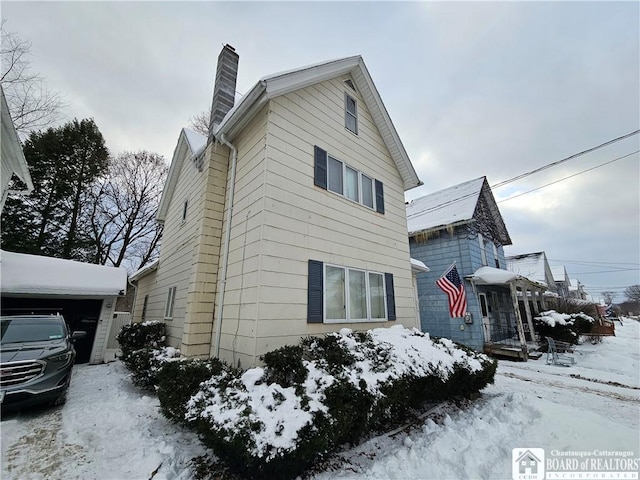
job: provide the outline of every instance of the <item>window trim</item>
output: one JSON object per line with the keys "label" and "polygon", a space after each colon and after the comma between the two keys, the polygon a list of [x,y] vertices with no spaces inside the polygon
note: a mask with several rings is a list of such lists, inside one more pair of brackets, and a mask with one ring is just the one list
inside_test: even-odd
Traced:
{"label": "window trim", "polygon": [[[387,297],[387,284],[384,272],[353,267],[349,267],[328,263],[323,263],[323,277],[322,281],[323,285],[323,323],[329,324],[348,323],[361,323],[384,322],[390,321],[388,312]],[[326,278],[327,280],[327,267],[342,269],[344,273],[345,318],[339,319],[327,319],[327,301],[328,299]],[[356,271],[364,273],[365,277],[365,288],[367,312],[367,318],[351,319],[350,290],[349,285],[350,275],[349,271]],[[384,318],[371,318],[371,290],[369,276],[371,274],[380,275],[383,290],[382,294]]]}
{"label": "window trim", "polygon": [[[357,99],[349,94],[345,91],[344,93],[345,97],[345,103],[344,107],[345,115],[345,129],[350,132],[357,136],[358,134],[358,110]],[[348,125],[348,118],[353,118],[355,122],[355,131],[351,130]],[[349,99],[353,100],[355,112],[353,113],[349,111],[348,106],[348,101]]]}
{"label": "window trim", "polygon": [[175,304],[175,300],[177,287],[173,286],[169,288],[165,305],[164,320],[173,320],[173,316]]}

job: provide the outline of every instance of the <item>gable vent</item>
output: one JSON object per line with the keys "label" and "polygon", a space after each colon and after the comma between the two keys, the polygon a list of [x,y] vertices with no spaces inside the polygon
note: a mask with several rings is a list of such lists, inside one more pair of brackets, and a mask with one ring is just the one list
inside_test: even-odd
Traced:
{"label": "gable vent", "polygon": [[346,85],[355,92],[356,92],[356,89],[351,79],[348,79],[344,81],[345,85]]}

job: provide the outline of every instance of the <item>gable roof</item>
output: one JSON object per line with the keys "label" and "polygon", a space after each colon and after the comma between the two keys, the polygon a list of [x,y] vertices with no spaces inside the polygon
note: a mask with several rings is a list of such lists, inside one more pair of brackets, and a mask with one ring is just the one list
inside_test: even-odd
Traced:
{"label": "gable roof", "polygon": [[172,196],[177,184],[180,171],[185,159],[189,158],[194,160],[205,150],[207,143],[207,137],[199,134],[187,128],[183,128],[180,133],[176,147],[174,152],[156,216],[157,221],[161,223],[165,220]]}
{"label": "gable roof", "polygon": [[564,282],[568,284],[570,283],[568,275],[564,266],[565,265],[562,265],[558,266],[550,267],[553,278],[555,282]]}
{"label": "gable roof", "polygon": [[541,252],[531,253],[505,257],[508,270],[544,284],[552,290],[555,290],[555,282],[551,285],[548,281],[547,272],[550,272],[545,252]]}
{"label": "gable roof", "polygon": [[488,183],[485,177],[480,177],[413,200],[406,207],[409,236],[419,233],[440,230],[452,225],[459,225],[473,222],[480,203],[485,202],[488,207],[492,218],[497,228],[500,242],[504,245],[511,245],[511,240]]}
{"label": "gable roof", "polygon": [[249,122],[253,117],[269,100],[312,85],[346,74],[350,74],[368,109],[401,176],[405,190],[422,185],[411,162],[362,58],[358,55],[319,63],[266,76],[258,81],[227,114],[214,131],[215,138],[225,135],[231,141]]}

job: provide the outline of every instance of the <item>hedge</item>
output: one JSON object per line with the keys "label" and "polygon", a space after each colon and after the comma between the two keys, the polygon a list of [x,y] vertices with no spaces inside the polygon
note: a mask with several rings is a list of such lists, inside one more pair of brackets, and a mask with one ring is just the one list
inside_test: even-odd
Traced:
{"label": "hedge", "polygon": [[426,334],[397,325],[358,334],[346,329],[325,336],[304,338],[300,345],[283,347],[262,357],[265,366],[243,372],[220,362],[209,365],[200,361],[185,361],[163,366],[158,375],[158,390],[163,413],[195,429],[202,439],[231,470],[249,478],[294,478],[324,456],[334,451],[342,444],[359,442],[364,436],[401,424],[411,410],[419,407],[426,401],[472,396],[493,381],[497,363],[485,355],[460,346],[447,339],[432,339]]}

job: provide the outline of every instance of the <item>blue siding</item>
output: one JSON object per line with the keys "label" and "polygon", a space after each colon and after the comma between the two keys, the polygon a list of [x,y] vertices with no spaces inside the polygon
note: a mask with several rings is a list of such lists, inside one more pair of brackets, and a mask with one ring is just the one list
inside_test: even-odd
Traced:
{"label": "blue siding", "polygon": [[[473,315],[473,324],[468,324],[461,318],[451,318],[449,314],[447,296],[435,285],[436,281],[455,260],[461,278],[472,274],[483,265],[480,244],[477,236],[469,236],[465,230],[457,228],[453,235],[441,230],[439,236],[418,242],[415,238],[410,238],[411,257],[421,260],[430,268],[430,272],[418,274],[418,286],[421,326],[422,330],[434,336],[449,338],[479,351],[483,349],[484,337],[479,300],[469,281],[464,280],[468,306],[467,311]],[[515,322],[512,306],[502,300],[502,292],[508,293],[508,289],[500,289],[495,287],[491,289],[501,291],[497,307],[510,319],[503,322]],[[495,267],[495,258],[492,241],[485,239],[485,249],[488,266]],[[498,246],[497,251],[501,269],[505,269],[504,249]]]}

